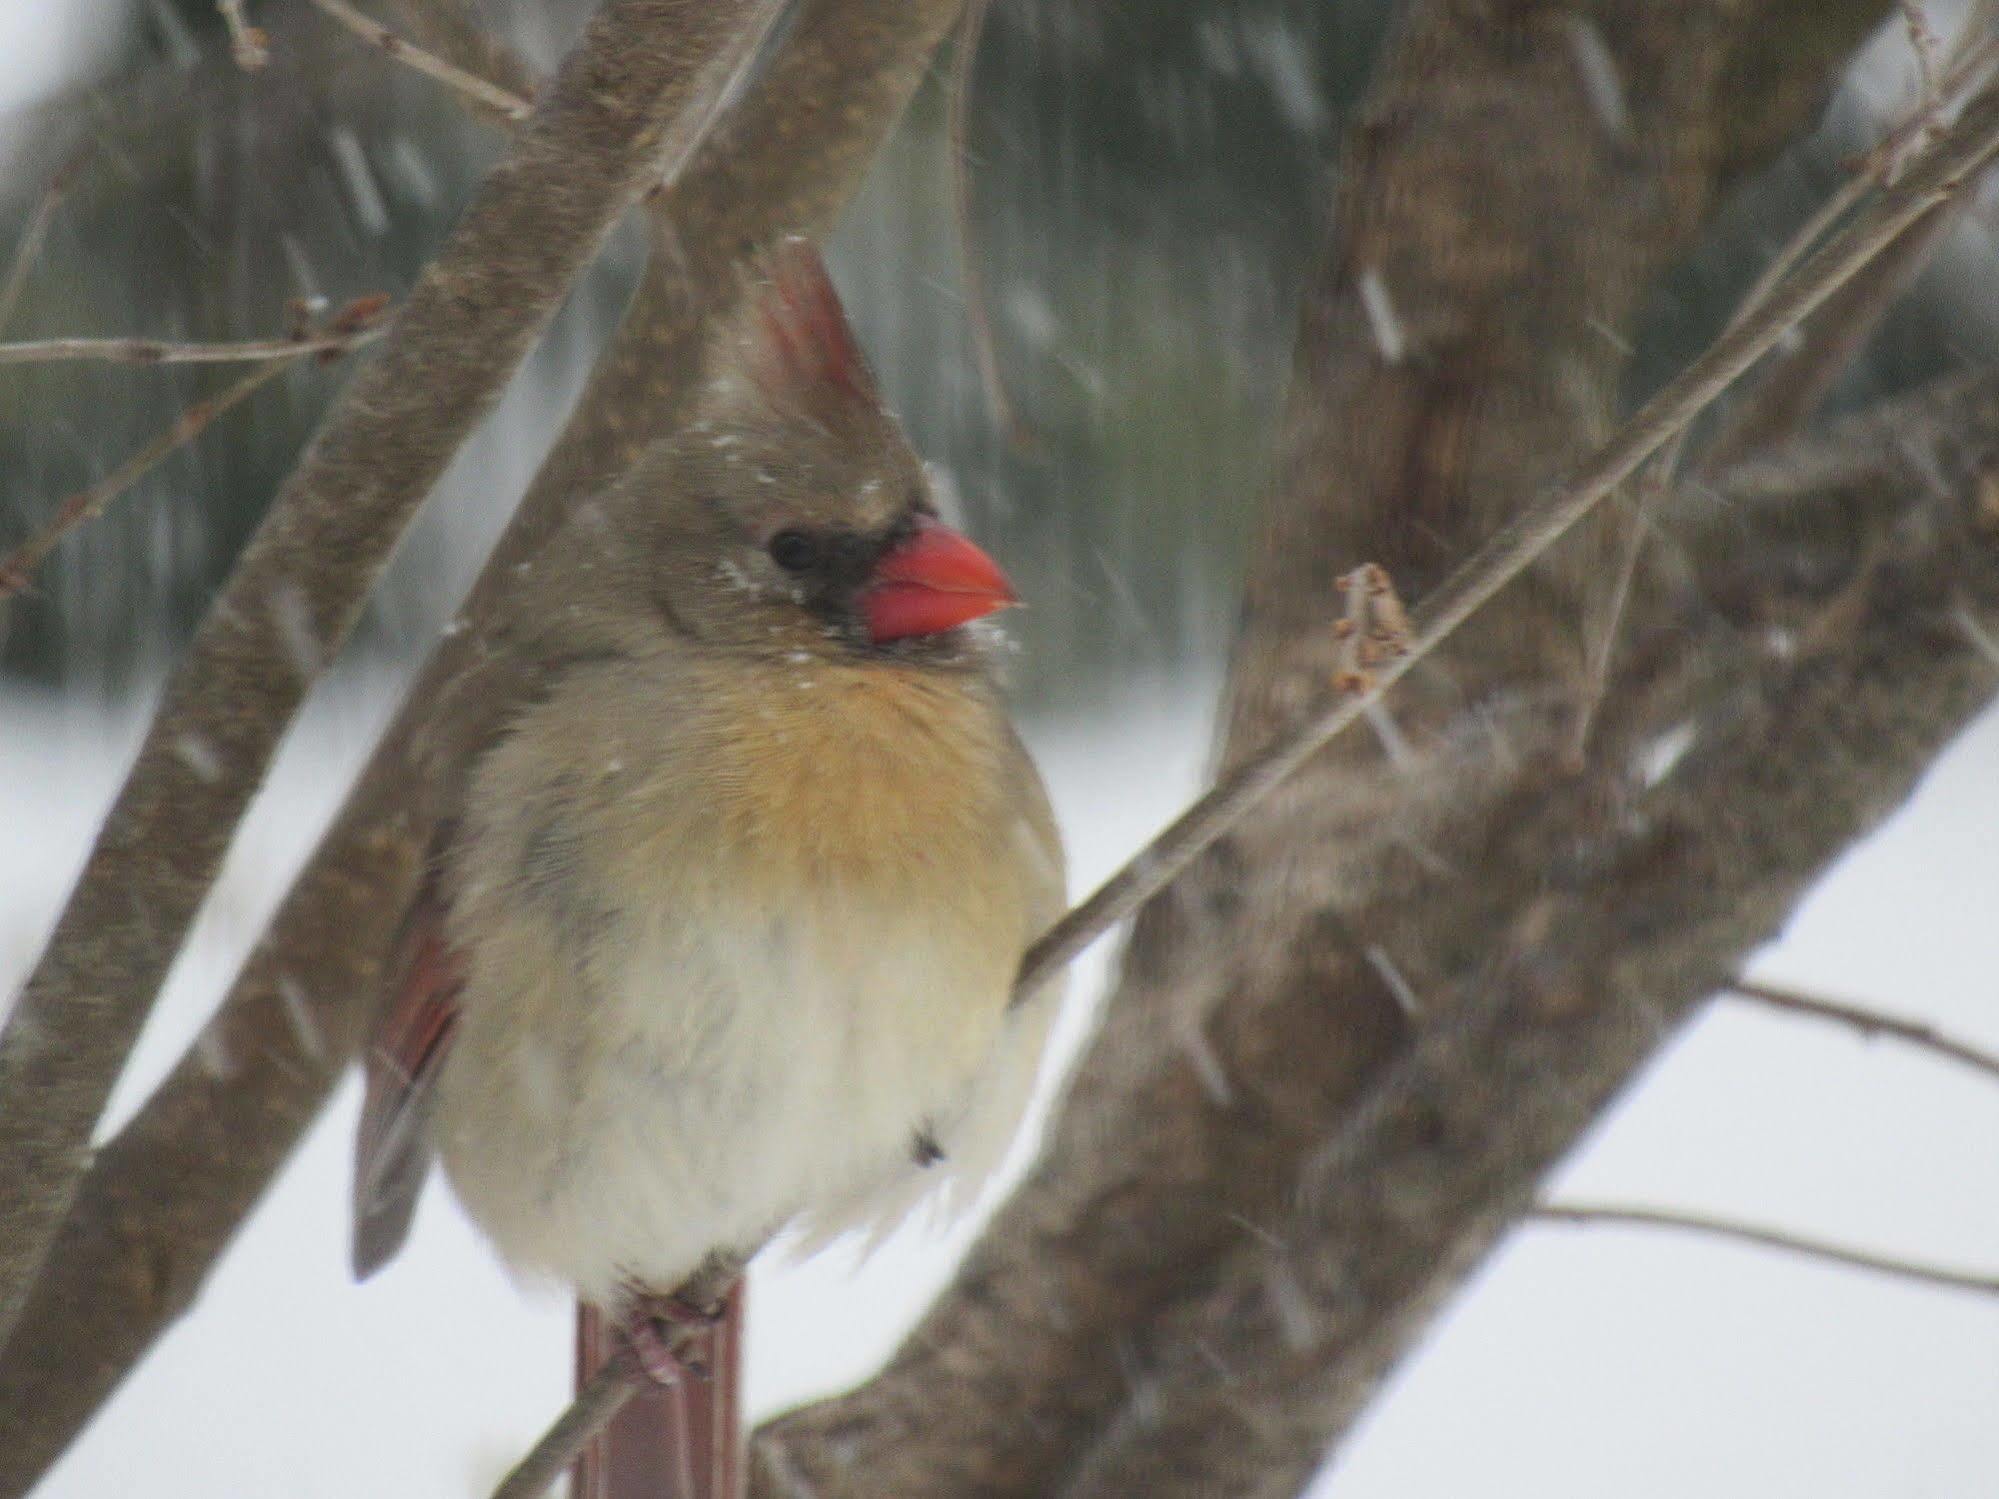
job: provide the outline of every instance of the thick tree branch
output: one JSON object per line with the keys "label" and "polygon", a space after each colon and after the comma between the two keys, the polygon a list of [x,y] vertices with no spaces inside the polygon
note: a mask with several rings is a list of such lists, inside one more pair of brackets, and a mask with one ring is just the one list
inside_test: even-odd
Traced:
{"label": "thick tree branch", "polygon": [[[229,1079],[214,1078],[194,1047],[124,1131],[102,1150],[20,1326],[0,1357],[0,1495],[17,1496],[33,1484],[162,1329],[190,1306],[210,1268],[326,1100],[373,1014],[383,956],[417,877],[450,773],[506,713],[508,700],[481,666],[505,631],[513,570],[531,560],[573,507],[618,474],[649,440],[670,429],[701,378],[703,341],[738,296],[744,260],[788,232],[823,232],[852,191],[957,15],[958,0],[806,0],[762,83],[653,205],[665,251],[654,254],[631,310],[467,604],[203,1037],[241,1064]],[[304,1049],[286,1018],[284,992],[301,995],[321,1046]],[[451,696],[456,736],[437,733],[439,700]]]}
{"label": "thick tree branch", "polygon": [[[349,632],[391,548],[453,453],[492,404],[575,276],[652,175],[664,132],[749,6],[680,0],[608,0],[502,165],[483,184],[458,227],[409,294],[374,361],[360,373],[312,443],[191,643],[46,951],[10,1014],[0,1049],[0,1333],[11,1329],[86,1166],[89,1133],[242,813],[306,688]],[[208,748],[204,774],[177,748],[192,741]]]}
{"label": "thick tree branch", "polygon": [[[1243,1236],[1210,1287],[1159,1331],[1163,1357],[1139,1376],[1144,1410],[1109,1430],[1067,1492],[1076,1496],[1294,1494],[1446,1299],[1510,1223],[1529,1210],[1538,1183],[1677,1024],[1724,984],[1743,954],[1772,933],[1822,868],[1898,803],[1949,738],[1994,698],[1999,676],[1951,620],[1959,602],[1986,624],[1999,623],[1999,532],[1980,508],[1981,476],[1999,455],[1999,380],[1987,379],[1982,417],[1934,449],[1880,455],[1871,479],[1851,489],[1791,495],[1788,509],[1726,491],[1732,513],[1686,531],[1718,609],[1701,632],[1735,647],[1697,649],[1683,625],[1640,647],[1654,669],[1622,682],[1605,709],[1609,751],[1571,782],[1534,777],[1476,829],[1476,876],[1441,880],[1428,907],[1375,908],[1356,919],[1368,936],[1399,954],[1418,941],[1443,947],[1455,970],[1431,988],[1442,1016],[1287,1184],[1296,1207]],[[1819,652],[1773,652],[1752,645],[1772,617],[1820,618],[1830,606],[1842,616],[1838,637]],[[1677,722],[1692,725],[1695,742],[1671,773],[1647,787],[1640,750]]]}

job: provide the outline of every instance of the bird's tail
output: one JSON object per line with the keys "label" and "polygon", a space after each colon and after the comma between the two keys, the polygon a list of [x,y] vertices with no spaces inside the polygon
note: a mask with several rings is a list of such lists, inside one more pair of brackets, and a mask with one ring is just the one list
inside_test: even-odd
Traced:
{"label": "bird's tail", "polygon": [[[668,1387],[645,1386],[590,1443],[577,1465],[572,1499],[740,1499],[743,1492],[742,1429],[740,1402],[745,1278],[740,1276],[726,1297],[720,1319],[698,1336],[688,1354],[706,1368],[706,1378],[688,1378]],[[577,1382],[579,1390],[620,1347],[621,1334],[612,1320],[595,1307],[579,1304],[577,1326]]]}

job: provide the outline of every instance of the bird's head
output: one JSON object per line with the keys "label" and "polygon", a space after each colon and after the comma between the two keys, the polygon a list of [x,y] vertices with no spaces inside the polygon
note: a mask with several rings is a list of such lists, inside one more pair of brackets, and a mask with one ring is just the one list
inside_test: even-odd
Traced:
{"label": "bird's head", "polygon": [[752,296],[737,346],[689,426],[660,452],[654,480],[674,498],[662,515],[653,569],[659,602],[680,629],[711,643],[758,651],[804,652],[818,657],[883,655],[944,665],[969,658],[962,627],[1017,600],[993,559],[939,519],[930,480],[893,416],[884,407],[819,254],[803,239],[783,244]]}

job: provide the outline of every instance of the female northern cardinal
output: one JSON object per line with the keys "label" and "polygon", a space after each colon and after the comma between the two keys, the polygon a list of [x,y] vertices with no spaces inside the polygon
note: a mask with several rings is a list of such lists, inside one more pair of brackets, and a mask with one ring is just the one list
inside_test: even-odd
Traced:
{"label": "female northern cardinal", "polygon": [[[607,1352],[606,1316],[645,1348],[650,1319],[714,1251],[745,1255],[792,1222],[819,1236],[885,1223],[943,1176],[976,1183],[1013,1135],[1040,1057],[1053,995],[1009,1004],[1021,952],[1063,907],[1062,853],[1042,786],[1006,717],[970,622],[1014,601],[992,559],[939,521],[921,466],[878,396],[817,253],[794,241],[777,254],[735,358],[693,422],[568,524],[526,580],[512,649],[532,661],[540,690],[466,771],[461,807],[411,919],[391,1001],[370,1051],[356,1174],[354,1266],[365,1277],[400,1248],[433,1148],[466,1209],[516,1269],[570,1283],[584,1304],[584,1362]],[[740,1296],[725,1306],[706,1380],[682,1381],[671,1412],[628,1407],[586,1478],[586,1493],[725,1496],[738,1485],[732,1390]]]}

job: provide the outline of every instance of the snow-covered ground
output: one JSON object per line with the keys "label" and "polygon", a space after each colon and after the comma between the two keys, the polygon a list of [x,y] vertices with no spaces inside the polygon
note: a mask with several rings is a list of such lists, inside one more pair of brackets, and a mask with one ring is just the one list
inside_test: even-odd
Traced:
{"label": "snow-covered ground", "polygon": [[[1330,1499],[1457,1494],[1940,1496],[1990,1492],[1999,1452],[1999,1304],[1675,1236],[1545,1227],[1517,1234],[1408,1365],[1323,1484]],[[439,1189],[427,1198],[410,1251],[373,1283],[355,1288],[345,1273],[347,1156],[357,1098],[350,1083],[228,1258],[195,1313],[169,1336],[44,1487],[47,1499],[123,1496],[468,1496],[483,1493],[565,1396],[568,1308],[512,1285]],[[1726,1005],[1689,1031],[1562,1175],[1561,1187],[1581,1194],[1710,1207],[1955,1264],[1999,1266],[1999,1178],[1992,1150],[1999,1092],[1906,1050]],[[1758,972],[1928,1018],[1960,1035],[1999,1047],[1993,896],[1999,889],[1999,714],[1964,736],[1903,813],[1845,862],[1758,963]],[[385,710],[379,685],[349,683],[321,696],[296,735],[118,1095],[122,1115],[181,1050],[308,845]],[[9,987],[31,958],[135,739],[136,720],[13,694],[0,704],[0,976]],[[945,1277],[965,1236],[908,1231],[857,1268],[841,1250],[800,1265],[759,1266],[749,1366],[753,1406],[762,1411],[836,1387],[877,1363]],[[1051,780],[1081,885],[1110,870],[1195,789],[1204,759],[1212,680],[1137,683],[1091,722],[1043,725],[1030,737]],[[1101,950],[1082,972],[1072,1010],[1080,1018],[1105,972]]]}

